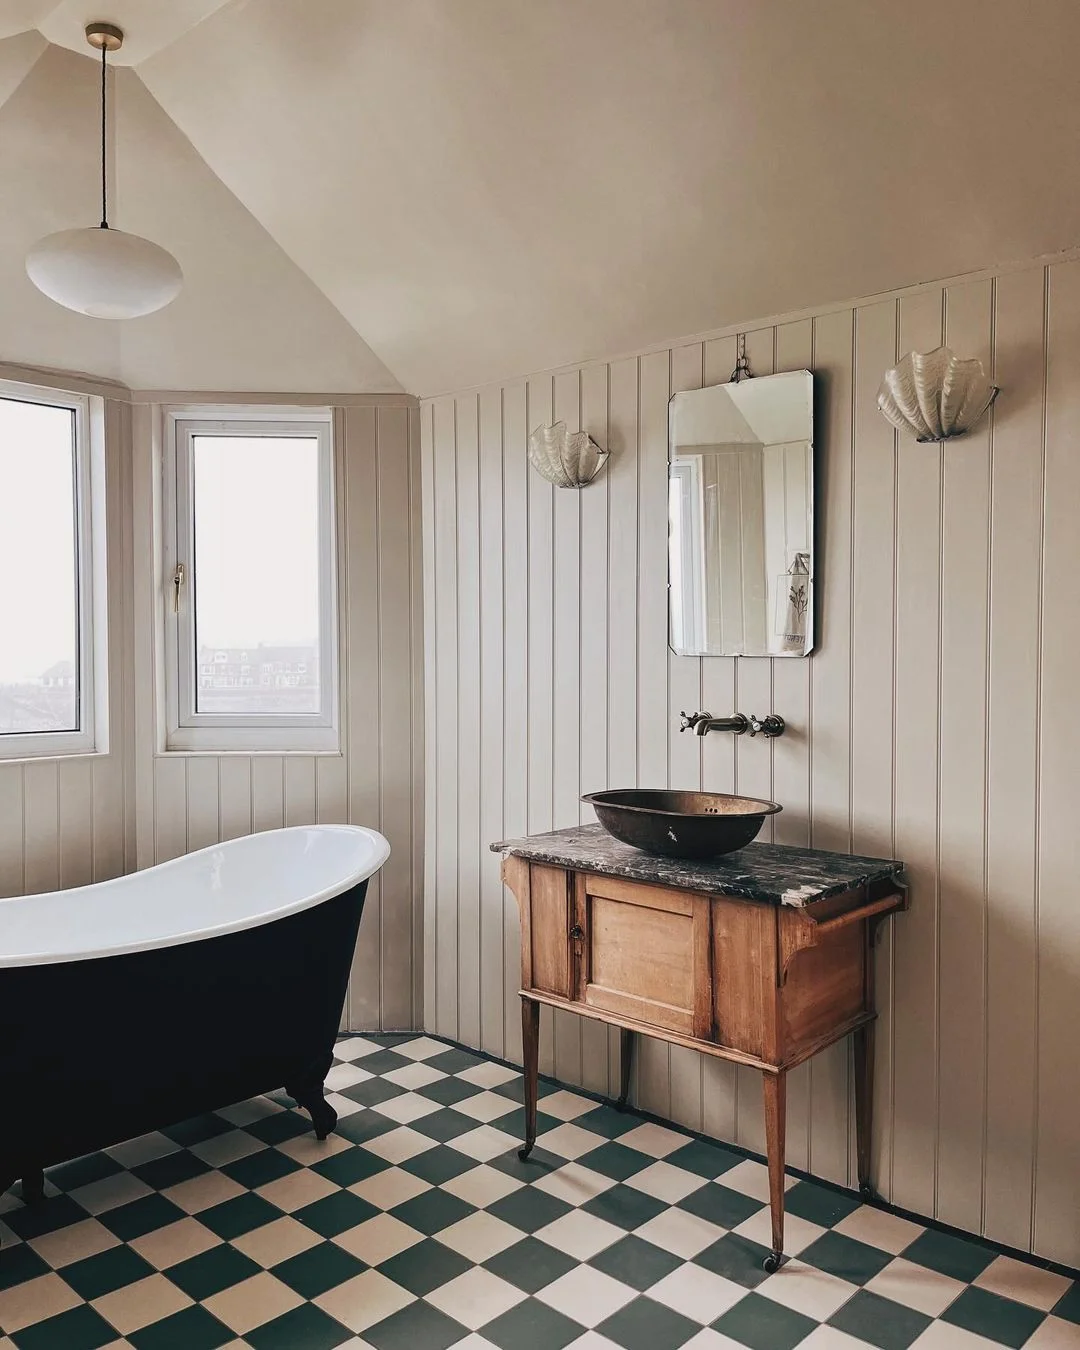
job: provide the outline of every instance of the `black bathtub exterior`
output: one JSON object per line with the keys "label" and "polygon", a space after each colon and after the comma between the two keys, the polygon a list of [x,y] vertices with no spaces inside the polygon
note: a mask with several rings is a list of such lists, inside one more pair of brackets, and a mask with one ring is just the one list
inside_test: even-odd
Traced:
{"label": "black bathtub exterior", "polygon": [[350,889],[298,913],[237,932],[132,954],[0,969],[0,1194],[21,1176],[26,1200],[39,1195],[43,1168],[281,1087],[310,1113],[317,1136],[323,1139],[336,1124],[336,1114],[323,1097],[323,1083],[332,1061],[367,884],[366,879]]}

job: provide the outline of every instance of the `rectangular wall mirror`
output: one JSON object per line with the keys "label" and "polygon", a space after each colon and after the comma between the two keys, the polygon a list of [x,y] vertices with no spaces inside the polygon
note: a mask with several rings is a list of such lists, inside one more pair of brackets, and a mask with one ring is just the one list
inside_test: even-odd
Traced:
{"label": "rectangular wall mirror", "polygon": [[669,639],[672,650],[681,655],[807,656],[814,645],[813,378],[804,370],[678,393],[669,401]]}

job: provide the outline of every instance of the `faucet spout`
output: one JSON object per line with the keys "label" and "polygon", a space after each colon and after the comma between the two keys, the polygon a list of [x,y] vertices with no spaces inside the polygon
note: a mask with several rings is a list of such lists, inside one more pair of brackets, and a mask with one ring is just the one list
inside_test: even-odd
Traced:
{"label": "faucet spout", "polygon": [[735,713],[727,717],[715,718],[708,712],[697,712],[691,715],[680,712],[680,732],[692,729],[698,737],[703,737],[711,731],[724,731],[739,735],[744,734],[750,727],[750,720],[742,713]]}

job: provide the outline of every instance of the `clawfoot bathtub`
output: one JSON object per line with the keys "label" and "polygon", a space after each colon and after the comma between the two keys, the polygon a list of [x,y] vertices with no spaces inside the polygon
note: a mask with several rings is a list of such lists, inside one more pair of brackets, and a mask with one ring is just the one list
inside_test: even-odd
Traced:
{"label": "clawfoot bathtub", "polygon": [[0,900],[0,1193],[21,1176],[24,1200],[41,1196],[42,1168],[282,1086],[309,1113],[319,1139],[333,1130],[337,1117],[323,1096],[369,878],[385,863],[390,847],[380,833],[360,827],[326,825],[275,830],[230,841],[115,880],[48,894]]}

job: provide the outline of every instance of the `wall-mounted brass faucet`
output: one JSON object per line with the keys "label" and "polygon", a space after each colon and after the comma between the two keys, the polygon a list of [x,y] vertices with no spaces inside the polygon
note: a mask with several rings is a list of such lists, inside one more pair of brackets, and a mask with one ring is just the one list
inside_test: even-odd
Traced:
{"label": "wall-mounted brass faucet", "polygon": [[711,731],[726,731],[738,735],[748,734],[753,737],[760,733],[767,737],[775,737],[783,734],[786,724],[782,717],[772,714],[760,720],[756,715],[747,716],[740,713],[735,713],[727,717],[715,718],[707,712],[698,712],[689,715],[681,711],[680,716],[680,733],[691,729],[699,736],[705,736]]}

